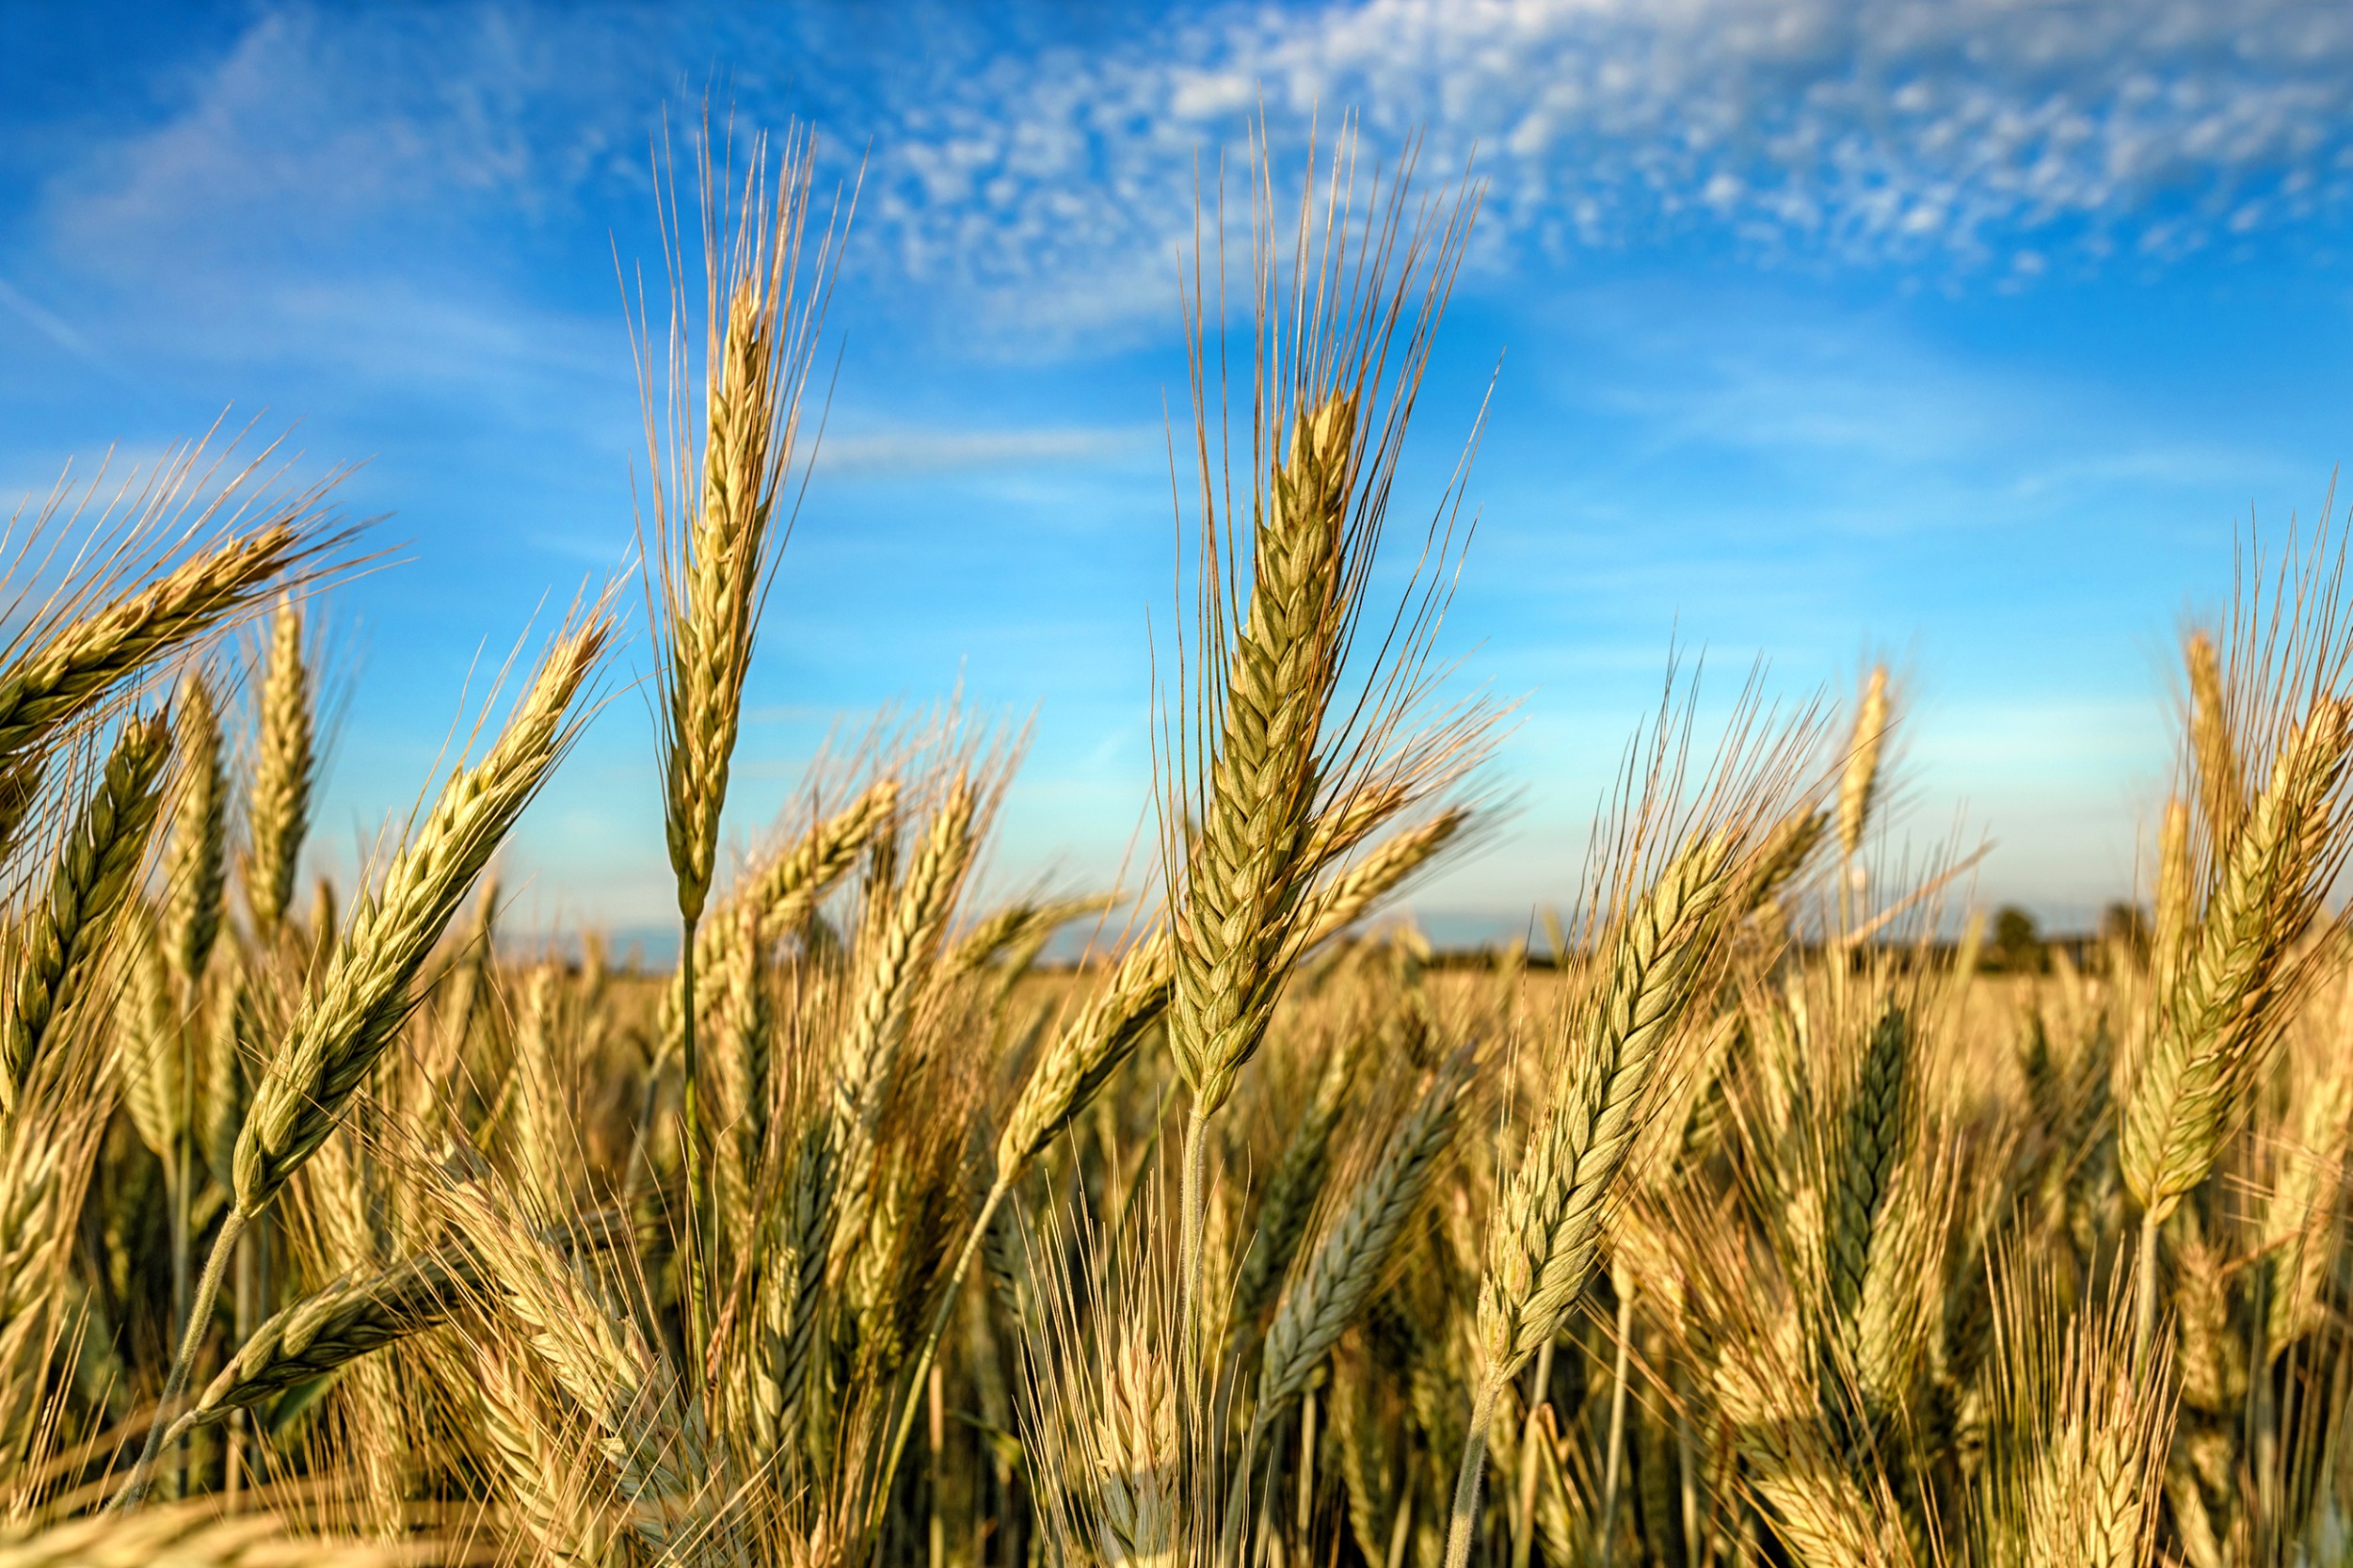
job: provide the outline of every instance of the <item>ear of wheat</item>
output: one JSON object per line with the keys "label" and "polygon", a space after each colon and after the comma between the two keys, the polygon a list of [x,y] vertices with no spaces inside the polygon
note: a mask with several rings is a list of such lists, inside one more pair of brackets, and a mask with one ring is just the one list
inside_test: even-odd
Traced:
{"label": "ear of wheat", "polygon": [[[415,1004],[408,987],[469,888],[578,731],[574,709],[600,661],[611,629],[610,616],[600,605],[559,632],[487,756],[454,775],[408,843],[391,860],[378,889],[360,901],[323,975],[262,1073],[243,1120],[233,1153],[234,1201],[198,1286],[182,1347],[162,1397],[167,1408],[184,1387],[227,1263],[243,1231],[333,1130],[346,1103],[391,1043],[395,1030]],[[143,1499],[165,1429],[154,1424],[140,1463],[114,1505],[126,1510]]]}
{"label": "ear of wheat", "polygon": [[1335,1214],[1306,1266],[1285,1289],[1263,1351],[1254,1425],[1262,1427],[1301,1393],[1341,1333],[1355,1320],[1388,1265],[1392,1249],[1448,1154],[1477,1061],[1467,1048],[1449,1058],[1433,1076]]}
{"label": "ear of wheat", "polygon": [[173,710],[178,775],[173,799],[171,831],[164,871],[163,948],[185,999],[197,999],[220,928],[227,859],[227,779],[219,719],[210,685],[200,672],[191,672],[180,684]]}
{"label": "ear of wheat", "polygon": [[1296,907],[1305,894],[1323,715],[1337,687],[1347,608],[1344,587],[1347,509],[1358,457],[1355,400],[1337,393],[1299,414],[1254,536],[1250,604],[1220,688],[1225,715],[1205,819],[1185,872],[1185,903],[1176,922],[1170,1039],[1178,1066],[1195,1094],[1198,1116],[1213,1112],[1229,1092],[1233,1075],[1255,1050],[1270,1019]]}
{"label": "ear of wheat", "polygon": [[1487,1427],[1503,1385],[1554,1335],[1597,1264],[1606,1211],[1616,1195],[1619,1175],[1653,1101],[1650,1090],[1712,956],[1713,937],[1733,883],[1735,842],[1713,833],[1687,846],[1663,867],[1648,890],[1627,909],[1609,945],[1609,978],[1572,1035],[1563,1077],[1538,1122],[1493,1221],[1479,1298],[1479,1324],[1489,1362],[1474,1401],[1449,1536],[1448,1568],[1464,1568],[1471,1548]]}
{"label": "ear of wheat", "polygon": [[[1447,597],[1435,579],[1414,574],[1354,701],[1340,694],[1431,339],[1460,264],[1476,191],[1410,208],[1405,177],[1388,183],[1360,222],[1355,209],[1353,140],[1345,135],[1321,196],[1312,164],[1288,258],[1273,205],[1271,170],[1257,182],[1255,344],[1246,498],[1237,503],[1223,408],[1214,410],[1202,277],[1193,276],[1192,374],[1201,530],[1196,646],[1190,650],[1184,721],[1162,807],[1162,854],[1170,894],[1173,957],[1167,1035],[1172,1058],[1192,1096],[1181,1158],[1179,1264],[1189,1334],[1205,1337],[1196,1290],[1202,1272],[1209,1124],[1263,1040],[1308,912],[1313,883],[1337,840],[1362,840],[1423,782],[1476,748],[1485,721],[1477,709],[1412,730],[1424,718],[1429,647]],[[1443,504],[1424,568],[1448,553]]]}
{"label": "ear of wheat", "polygon": [[2189,753],[2211,849],[2217,859],[2226,857],[2238,831],[2246,807],[2240,759],[2218,652],[2212,637],[2203,630],[2193,631],[2185,641],[2185,654],[2189,699],[2188,719]]}
{"label": "ear of wheat", "polygon": [[[757,627],[779,541],[778,500],[794,457],[800,405],[829,273],[821,254],[816,285],[802,298],[801,252],[813,166],[813,140],[788,136],[772,190],[766,142],[755,137],[746,180],[723,242],[728,175],[704,167],[705,338],[699,407],[692,411],[684,347],[674,324],[669,350],[668,451],[654,405],[649,343],[641,349],[648,445],[656,474],[653,547],[646,552],[648,598],[664,647],[657,680],[664,830],[681,927],[680,986],[689,1278],[694,1336],[707,1340],[710,1254],[703,1174],[702,1080],[695,987],[698,930],[712,889],[716,847]],[[673,255],[674,316],[683,312],[681,268]]]}
{"label": "ear of wheat", "polygon": [[1880,784],[1881,763],[1888,724],[1890,698],[1888,671],[1883,664],[1875,664],[1869,673],[1858,707],[1837,796],[1837,820],[1841,856],[1850,862],[1860,850]]}
{"label": "ear of wheat", "polygon": [[376,890],[359,901],[338,939],[328,968],[275,1052],[254,1095],[236,1152],[236,1212],[256,1215],[331,1129],[345,1101],[380,1055],[413,1003],[408,988],[478,875],[577,732],[574,709],[601,660],[612,624],[601,609],[561,633],[551,646],[497,742],[479,763],[456,773],[406,846],[392,859]]}
{"label": "ear of wheat", "polygon": [[258,704],[259,724],[248,794],[243,882],[248,909],[259,935],[274,936],[291,909],[303,843],[308,832],[315,760],[313,696],[301,608],[290,595],[280,604],[269,624]]}
{"label": "ear of wheat", "polygon": [[160,715],[128,722],[117,742],[96,789],[69,832],[52,872],[45,899],[24,926],[13,965],[7,1012],[0,1018],[0,1114],[14,1110],[22,1099],[49,1036],[86,982],[107,940],[116,915],[139,870],[159,808],[162,775],[171,748],[168,717]]}
{"label": "ear of wheat", "polygon": [[41,744],[92,707],[104,694],[141,667],[233,619],[265,589],[316,549],[304,505],[250,532],[189,557],[145,589],[125,596],[95,613],[56,628],[0,675],[0,758],[12,758]]}
{"label": "ear of wheat", "polygon": [[2122,1119],[2119,1149],[2124,1180],[2153,1224],[2160,1223],[2210,1169],[2224,1135],[2239,1113],[2252,1071],[2277,1025],[2278,983],[2292,944],[2300,935],[2322,891],[2313,884],[2322,835],[2353,739],[2353,711],[2337,699],[2323,699],[2280,751],[2268,783],[2248,808],[2194,935],[2185,942],[2156,1018],[2154,1039],[2143,1049]]}

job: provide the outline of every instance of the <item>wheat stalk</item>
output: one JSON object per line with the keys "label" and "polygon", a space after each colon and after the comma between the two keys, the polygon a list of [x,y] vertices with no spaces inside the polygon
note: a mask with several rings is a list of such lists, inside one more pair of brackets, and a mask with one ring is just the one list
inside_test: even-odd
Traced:
{"label": "wheat stalk", "polygon": [[2353,1133],[2353,1069],[2341,1055],[2332,1054],[2320,1077],[2295,1110],[2295,1135],[2281,1144],[2275,1182],[2264,1199],[2256,1233],[2261,1251],[2268,1259],[2265,1341],[2275,1357],[2324,1322],[2324,1294],[2335,1247],[2348,1140]]}
{"label": "wheat stalk", "polygon": [[885,777],[876,780],[843,809],[812,824],[788,851],[778,855],[748,879],[740,897],[757,908],[763,928],[779,934],[796,927],[829,888],[847,872],[867,844],[895,820],[904,791],[899,779]]}
{"label": "wheat stalk", "polygon": [[486,1282],[550,1376],[586,1420],[631,1522],[646,1546],[656,1554],[677,1553],[695,1541],[715,1548],[707,1497],[725,1496],[692,1395],[681,1390],[631,1320],[611,1308],[555,1241],[516,1222],[492,1192],[476,1183],[448,1189],[441,1202],[480,1262]]}
{"label": "wheat stalk", "polygon": [[1354,1320],[1383,1272],[1409,1216],[1415,1211],[1449,1148],[1461,1109],[1472,1082],[1475,1058],[1467,1048],[1457,1052],[1436,1071],[1329,1225],[1305,1271],[1287,1287],[1263,1349],[1256,1420],[1262,1423],[1299,1395],[1339,1335]]}
{"label": "wheat stalk", "polygon": [[1830,1190],[1823,1245],[1830,1305],[1841,1317],[1852,1316],[1862,1304],[1876,1233],[1908,1141],[1910,1029],[1904,1009],[1891,1003],[1873,1026],[1830,1164]]}
{"label": "wheat stalk", "polygon": [[559,1033],[567,1021],[562,1016],[562,974],[556,964],[536,965],[525,983],[523,1000],[516,1031],[509,1128],[517,1173],[526,1192],[546,1212],[563,1212],[568,1206],[568,1150],[559,1132],[558,1119],[568,1099],[557,1056]]}
{"label": "wheat stalk", "polygon": [[342,1108],[387,1047],[413,1004],[409,985],[485,865],[578,732],[572,712],[601,658],[612,624],[600,610],[565,629],[549,649],[494,745],[478,764],[456,772],[409,841],[392,860],[377,889],[360,898],[341,934],[326,974],[305,1001],[257,1087],[236,1151],[236,1210],[248,1218],[259,1213],[335,1125]]}
{"label": "wheat stalk", "polygon": [[2177,796],[2168,799],[2160,824],[2156,893],[2151,949],[2150,974],[2160,979],[2175,975],[2195,921],[2196,873],[2191,861],[2190,815],[2188,805]]}
{"label": "wheat stalk", "polygon": [[479,1284],[470,1260],[457,1249],[442,1249],[368,1275],[339,1278],[271,1317],[246,1338],[229,1363],[169,1426],[164,1442],[168,1448],[198,1429],[215,1424],[445,1320]]}
{"label": "wheat stalk", "polygon": [[[769,1003],[765,939],[757,906],[747,904],[730,912],[721,926],[725,940],[712,1020],[713,1100],[715,1230],[724,1225],[731,1232],[729,1240],[739,1250],[747,1244],[756,1214],[751,1192],[768,1120],[769,1059],[773,1028]],[[714,1256],[714,1268],[725,1261]]]}
{"label": "wheat stalk", "polygon": [[884,1090],[907,1029],[914,998],[936,959],[959,888],[971,862],[982,797],[971,777],[960,773],[951,780],[924,839],[892,898],[882,902],[886,913],[871,942],[863,944],[856,989],[835,1059],[831,1106],[841,1150],[836,1191],[846,1210],[833,1236],[834,1263],[862,1236],[867,1180],[872,1165],[875,1124],[882,1109]]}
{"label": "wheat stalk", "polygon": [[1224,726],[1208,769],[1210,785],[1202,826],[1193,839],[1176,932],[1169,1040],[1178,1067],[1195,1096],[1195,1120],[1206,1119],[1229,1094],[1233,1076],[1255,1051],[1271,1018],[1297,907],[1305,890],[1323,717],[1337,685],[1347,604],[1343,590],[1346,508],[1358,457],[1355,402],[1336,393],[1300,412],[1254,534],[1250,601],[1220,684]]}
{"label": "wheat stalk", "polygon": [[[656,473],[654,548],[646,552],[648,596],[664,648],[657,681],[664,832],[681,926],[680,985],[690,1311],[695,1337],[708,1339],[707,1250],[695,967],[758,621],[782,531],[775,526],[781,486],[793,461],[801,398],[822,303],[824,273],[806,303],[798,297],[800,253],[813,168],[813,142],[788,138],[771,199],[765,141],[758,139],[732,232],[722,244],[718,232],[723,193],[705,164],[703,216],[706,280],[705,342],[697,440],[687,435],[690,393],[682,343],[674,325],[670,348],[670,450],[665,457],[654,410],[649,351],[641,358],[649,454]],[[673,295],[683,290],[673,256]]]}

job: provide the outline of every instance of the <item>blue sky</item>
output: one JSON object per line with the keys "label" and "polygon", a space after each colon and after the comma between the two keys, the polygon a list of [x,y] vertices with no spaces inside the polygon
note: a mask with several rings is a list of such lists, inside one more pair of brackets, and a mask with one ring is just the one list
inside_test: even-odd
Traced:
{"label": "blue sky", "polygon": [[[365,458],[344,494],[402,562],[339,589],[330,608],[357,678],[322,827],[330,864],[422,788],[472,682],[533,621],[630,550],[641,433],[616,263],[657,264],[648,137],[712,97],[751,124],[813,123],[829,183],[864,177],[828,343],[840,360],[824,449],[780,575],[751,693],[733,825],[756,834],[832,723],[945,695],[1036,722],[996,873],[1091,885],[1112,874],[1150,792],[1150,616],[1167,625],[1174,545],[1162,411],[1184,395],[1174,255],[1191,234],[1196,171],[1240,161],[1259,111],[1282,157],[1352,110],[1376,156],[1420,134],[1424,173],[1443,178],[1476,152],[1487,205],[1420,410],[1402,505],[1431,501],[1493,377],[1493,412],[1468,494],[1480,520],[1448,633],[1470,678],[1523,703],[1494,775],[1521,803],[1509,833],[1419,897],[1445,930],[1507,926],[1574,892],[1586,824],[1675,646],[1702,651],[1725,696],[1755,658],[1799,700],[1886,649],[1911,669],[1904,825],[1920,843],[1991,836],[1978,891],[2069,923],[2126,888],[2167,763],[2166,659],[2178,616],[2226,593],[2235,532],[2317,512],[2353,429],[2353,9],[2249,0],[1385,0],[1336,6],[74,6],[0,0],[0,492],[44,494],[64,460],[138,462],[229,408],[295,434],[313,468]],[[523,920],[655,924],[668,907],[645,705],[623,691],[524,828],[507,867]]]}

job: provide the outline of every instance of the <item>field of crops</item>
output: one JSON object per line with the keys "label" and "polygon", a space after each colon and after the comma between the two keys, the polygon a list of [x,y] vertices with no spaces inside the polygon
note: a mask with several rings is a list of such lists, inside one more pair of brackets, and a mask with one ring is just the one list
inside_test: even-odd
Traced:
{"label": "field of crops", "polygon": [[727,865],[719,833],[755,632],[809,442],[799,417],[839,235],[810,225],[805,142],[706,181],[708,278],[640,324],[651,464],[643,590],[661,742],[643,776],[676,875],[682,962],[660,974],[615,968],[596,935],[499,931],[500,845],[627,665],[620,584],[522,652],[468,750],[349,888],[300,877],[320,765],[318,630],[360,542],[333,530],[328,490],[282,493],[185,456],[109,509],[25,516],[79,565],[24,552],[0,690],[0,836],[12,907],[0,975],[0,1565],[471,1562],[600,1565],[1440,1565],[2331,1564],[2353,1560],[2345,1165],[2353,1119],[2353,990],[2329,895],[2353,838],[2353,634],[2339,536],[2322,530],[2246,576],[2227,619],[2184,636],[2180,762],[2137,916],[2074,948],[1988,947],[1945,868],[1898,875],[1879,806],[1901,692],[1877,668],[1842,703],[1779,711],[1755,698],[1706,733],[1685,684],[1631,742],[1615,808],[1536,948],[1437,955],[1388,904],[1482,831],[1491,708],[1451,698],[1433,651],[1457,551],[1450,512],[1391,516],[1390,480],[1473,209],[1325,171],[1297,200],[1259,186],[1247,275],[1196,277],[1182,649],[1162,673],[1150,886],[985,903],[972,889],[1018,747],[954,711],[884,733],[829,767],[746,864]]}

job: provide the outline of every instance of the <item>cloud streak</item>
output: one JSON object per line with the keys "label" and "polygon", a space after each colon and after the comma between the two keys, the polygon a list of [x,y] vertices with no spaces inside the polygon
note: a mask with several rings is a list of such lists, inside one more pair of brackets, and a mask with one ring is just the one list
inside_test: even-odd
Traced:
{"label": "cloud streak", "polygon": [[1111,429],[1056,428],[999,430],[900,429],[826,433],[817,451],[816,467],[822,472],[866,478],[888,478],[989,469],[1097,463],[1148,454],[1161,432],[1148,427]]}

